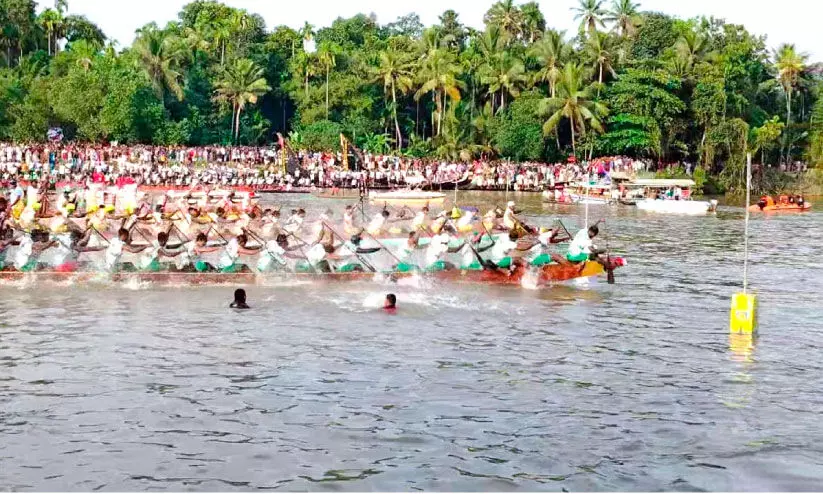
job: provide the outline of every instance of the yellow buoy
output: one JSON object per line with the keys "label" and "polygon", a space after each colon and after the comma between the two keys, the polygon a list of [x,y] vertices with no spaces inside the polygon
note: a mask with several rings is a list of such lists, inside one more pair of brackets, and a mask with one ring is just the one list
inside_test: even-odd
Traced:
{"label": "yellow buoy", "polygon": [[756,299],[755,295],[748,292],[748,248],[749,226],[749,209],[751,182],[751,154],[747,154],[746,179],[747,184],[746,193],[744,239],[744,258],[743,281],[743,291],[732,295],[730,311],[730,329],[731,333],[753,334],[756,328]]}
{"label": "yellow buoy", "polygon": [[756,312],[756,295],[749,293],[737,293],[732,296],[730,318],[730,331],[734,333],[753,334],[755,330]]}

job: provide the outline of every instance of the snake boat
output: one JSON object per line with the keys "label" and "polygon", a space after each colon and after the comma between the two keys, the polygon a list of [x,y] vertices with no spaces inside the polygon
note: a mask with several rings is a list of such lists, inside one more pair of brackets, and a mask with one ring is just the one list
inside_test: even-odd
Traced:
{"label": "snake boat", "polygon": [[[25,272],[7,269],[0,271],[0,283],[12,282],[100,283],[126,283],[133,282],[172,286],[199,285],[252,285],[281,280],[332,282],[370,281],[377,278],[392,280],[420,276],[441,282],[489,285],[518,286],[526,284],[541,287],[574,279],[600,276],[606,272],[602,265],[592,260],[579,264],[545,264],[541,266],[518,266],[512,270],[466,269],[453,269],[433,271],[361,271],[325,273],[319,272],[276,272],[260,273],[251,271],[230,273],[212,272],[119,272],[113,273],[54,269]],[[610,263],[613,269],[625,266],[625,259],[613,256]]]}

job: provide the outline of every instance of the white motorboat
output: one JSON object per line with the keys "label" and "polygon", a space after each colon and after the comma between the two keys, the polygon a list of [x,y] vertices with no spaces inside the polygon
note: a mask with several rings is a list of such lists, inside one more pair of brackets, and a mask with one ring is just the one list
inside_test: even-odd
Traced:
{"label": "white motorboat", "polygon": [[630,188],[627,198],[637,198],[635,204],[639,209],[651,212],[675,214],[698,215],[716,211],[718,201],[697,201],[692,199],[692,188],[696,183],[689,179],[638,179],[626,185]]}
{"label": "white motorboat", "polygon": [[699,215],[715,211],[717,206],[717,200],[707,201],[697,201],[685,199],[684,200],[662,199],[644,199],[636,201],[637,209],[659,213]]}

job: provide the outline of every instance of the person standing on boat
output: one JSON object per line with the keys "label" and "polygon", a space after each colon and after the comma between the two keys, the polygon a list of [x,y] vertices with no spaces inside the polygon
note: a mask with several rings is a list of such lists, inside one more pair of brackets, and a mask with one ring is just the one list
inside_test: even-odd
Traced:
{"label": "person standing on boat", "polygon": [[515,201],[509,201],[503,215],[503,225],[505,229],[510,230],[514,230],[517,225],[517,221],[515,217],[515,210],[514,212],[515,205]]}

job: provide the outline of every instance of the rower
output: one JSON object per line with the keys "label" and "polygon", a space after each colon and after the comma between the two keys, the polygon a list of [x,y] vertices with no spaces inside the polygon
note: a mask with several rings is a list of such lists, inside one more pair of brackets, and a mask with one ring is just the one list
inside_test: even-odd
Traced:
{"label": "rower", "polygon": [[331,272],[331,267],[329,263],[326,259],[328,255],[333,253],[335,249],[333,245],[328,243],[317,243],[306,252],[306,259],[314,270],[324,272],[326,273]]}
{"label": "rower", "polygon": [[328,243],[332,241],[333,234],[326,228],[326,222],[330,220],[333,213],[329,208],[323,213],[321,214],[314,226],[310,243],[313,245],[319,243]]}
{"label": "rower", "polygon": [[78,267],[78,261],[80,254],[88,252],[94,252],[106,250],[105,246],[90,247],[88,244],[89,236],[85,236],[77,231],[73,231],[68,234],[69,244],[60,241],[55,249],[55,253],[52,255],[50,265],[55,271],[76,271]]}
{"label": "rower", "polygon": [[354,207],[351,205],[347,205],[344,212],[343,217],[343,226],[344,234],[348,235],[352,235],[358,231],[354,224]]}
{"label": "rower", "polygon": [[106,209],[104,205],[99,205],[89,216],[87,223],[90,226],[101,232],[107,230],[108,226],[108,220],[106,216]]}
{"label": "rower", "polygon": [[231,273],[248,271],[249,267],[237,263],[238,258],[242,255],[253,255],[258,253],[262,248],[262,246],[252,247],[247,246],[248,239],[247,235],[243,233],[231,239],[226,245],[223,250],[223,254],[218,263],[218,267],[222,273]]}
{"label": "rower", "polygon": [[7,254],[11,245],[14,245],[14,239],[10,237],[13,235],[13,231],[10,229],[0,231],[1,235],[0,236],[0,270],[5,270],[6,264],[6,260]]}
{"label": "rower", "polygon": [[[326,260],[328,261],[335,272],[348,272],[357,271],[362,272],[365,267],[370,267],[365,260],[360,256],[374,253],[382,249],[381,247],[369,248],[362,248],[362,232],[354,235],[347,241],[334,247],[333,242],[328,243],[332,248],[331,253],[326,247],[327,255]],[[358,262],[353,262],[353,258],[356,258]]]}
{"label": "rower", "polygon": [[280,232],[279,218],[280,214],[279,210],[274,210],[267,209],[263,213],[260,223],[261,223],[261,232],[266,239],[279,234]]}
{"label": "rower", "polygon": [[459,218],[456,225],[458,232],[464,233],[472,231],[475,218],[475,213],[471,210],[462,213]]}
{"label": "rower", "polygon": [[306,214],[305,210],[301,208],[297,210],[292,210],[292,214],[289,219],[288,219],[284,228],[287,232],[291,233],[295,233],[300,230],[305,219]]}
{"label": "rower", "polygon": [[396,253],[396,257],[399,262],[394,268],[395,269],[402,272],[418,268],[412,262],[414,254],[421,249],[419,242],[419,234],[415,231],[411,231],[406,242],[400,246]]}
{"label": "rower", "polygon": [[421,211],[416,214],[412,221],[412,229],[415,233],[420,230],[425,230],[428,217],[429,210],[428,206],[424,206]]}
{"label": "rower", "polygon": [[454,227],[450,225],[446,225],[441,233],[431,237],[429,246],[426,250],[426,269],[436,271],[452,269],[456,266],[442,259],[443,255],[458,253],[467,246],[465,241],[457,247],[449,247],[453,238],[452,234],[456,233]]}
{"label": "rower", "polygon": [[176,250],[163,249],[159,252],[163,257],[176,258],[175,268],[179,271],[186,271],[187,269],[192,269],[198,272],[204,272],[213,270],[212,266],[201,258],[203,254],[214,252],[221,250],[222,246],[207,247],[208,239],[206,233],[199,233],[194,241],[188,242]]}
{"label": "rower", "polygon": [[440,234],[444,227],[448,221],[447,215],[445,211],[441,211],[437,216],[432,223],[429,228],[434,235]]}
{"label": "rower", "polygon": [[50,239],[48,232],[37,230],[22,236],[18,243],[18,249],[15,254],[13,266],[17,270],[21,272],[27,272],[35,270],[38,266],[37,259],[42,252],[47,249],[57,245],[57,242]]}
{"label": "rower", "polygon": [[174,250],[179,248],[183,245],[168,245],[169,235],[167,232],[159,232],[156,238],[146,250],[145,254],[141,257],[139,265],[140,269],[152,272],[156,272],[161,270],[161,266],[159,260],[159,255],[167,250]]}
{"label": "rower", "polygon": [[106,268],[111,272],[117,272],[121,267],[126,267],[120,265],[120,260],[124,251],[131,253],[140,253],[149,246],[135,246],[131,245],[130,232],[124,228],[120,228],[116,237],[109,240],[109,244],[105,252],[105,260]]}
{"label": "rower", "polygon": [[[9,184],[9,188],[11,191],[9,194],[8,204],[7,207],[13,209],[17,206],[20,212],[24,208],[23,200],[25,193],[24,189],[20,186],[16,180],[11,180]],[[18,214],[19,217],[19,211]]]}
{"label": "rower", "polygon": [[60,214],[65,212],[66,217],[69,213],[70,196],[68,188],[61,193],[57,194],[56,208]]}
{"label": "rower", "polygon": [[[597,225],[593,225],[587,229],[581,229],[574,237],[568,249],[565,259],[566,263],[584,263],[589,260],[596,261],[607,269],[609,269],[609,262],[601,257],[605,250],[597,248],[593,243],[593,239],[600,233]],[[555,259],[561,262],[562,259]]]}
{"label": "rower", "polygon": [[390,216],[389,210],[383,209],[379,214],[375,216],[369,224],[366,230],[370,234],[374,236],[379,236],[382,232],[383,228],[388,220]]}
{"label": "rower", "polygon": [[277,235],[276,240],[271,240],[265,243],[265,248],[261,250],[257,266],[258,272],[267,272],[273,270],[278,267],[286,267],[288,263],[285,257],[287,251],[297,249],[297,247],[290,249],[288,245],[288,236],[282,233]]}
{"label": "rower", "polygon": [[496,211],[494,209],[490,209],[483,217],[481,221],[482,221],[482,226],[487,232],[491,232],[497,228],[497,220],[498,220]]}
{"label": "rower", "polygon": [[511,268],[513,264],[512,261],[511,253],[517,246],[517,233],[512,231],[507,234],[499,235],[493,246],[491,247],[489,256],[491,261],[499,268]]}

